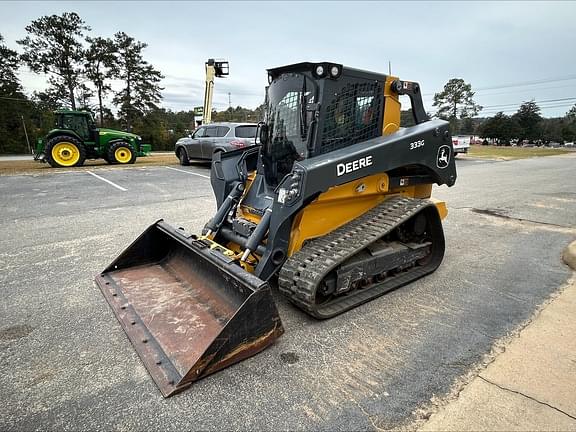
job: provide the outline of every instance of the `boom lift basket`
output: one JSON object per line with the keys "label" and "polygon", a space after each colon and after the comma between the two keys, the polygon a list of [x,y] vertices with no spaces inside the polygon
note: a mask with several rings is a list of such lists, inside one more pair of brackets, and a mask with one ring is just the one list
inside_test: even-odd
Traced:
{"label": "boom lift basket", "polygon": [[284,332],[268,283],[247,272],[223,255],[210,249],[209,244],[172,227],[161,220],[151,226],[96,278],[97,283],[147,369],[163,395],[167,397],[188,387],[196,380],[255,354],[264,349]]}

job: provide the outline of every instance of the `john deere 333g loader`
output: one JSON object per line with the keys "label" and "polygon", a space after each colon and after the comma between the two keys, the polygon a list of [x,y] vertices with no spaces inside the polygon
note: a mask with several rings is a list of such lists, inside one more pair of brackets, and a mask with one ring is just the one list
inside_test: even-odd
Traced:
{"label": "john deere 333g loader", "polygon": [[[164,397],[184,389],[198,379],[263,350],[284,332],[268,283],[276,281],[280,292],[299,308],[319,319],[332,317],[436,270],[444,255],[444,239],[441,221],[447,214],[445,203],[431,200],[432,184],[453,186],[457,177],[448,122],[428,119],[423,107],[419,84],[332,63],[300,63],[268,70],[269,78],[266,119],[259,131],[261,145],[215,155],[211,170],[211,181],[218,209],[200,235],[192,235],[159,221],[150,227],[95,279]],[[401,129],[399,95],[409,96],[415,125]]]}

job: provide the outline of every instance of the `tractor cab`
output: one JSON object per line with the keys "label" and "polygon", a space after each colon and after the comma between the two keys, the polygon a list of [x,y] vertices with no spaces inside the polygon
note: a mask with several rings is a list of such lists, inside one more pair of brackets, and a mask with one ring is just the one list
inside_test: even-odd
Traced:
{"label": "tractor cab", "polygon": [[415,124],[420,124],[429,120],[423,106],[418,84],[398,79],[384,74],[355,69],[328,62],[318,63],[305,62],[274,68],[268,70],[268,84],[265,123],[261,124],[259,136],[262,147],[263,166],[267,183],[274,188],[291,172],[294,163],[329,153],[394,132],[400,127],[400,108],[399,95],[409,96]]}
{"label": "tractor cab", "polygon": [[72,130],[84,141],[97,141],[98,129],[90,112],[78,111],[60,110],[55,112],[56,118],[56,128],[59,129]]}
{"label": "tractor cab", "polygon": [[382,129],[386,75],[346,68],[339,64],[327,63],[300,63],[268,70],[269,85],[266,124],[260,132],[264,135],[262,156],[265,162],[267,182],[274,187],[291,171],[294,162],[331,152],[382,135]]}

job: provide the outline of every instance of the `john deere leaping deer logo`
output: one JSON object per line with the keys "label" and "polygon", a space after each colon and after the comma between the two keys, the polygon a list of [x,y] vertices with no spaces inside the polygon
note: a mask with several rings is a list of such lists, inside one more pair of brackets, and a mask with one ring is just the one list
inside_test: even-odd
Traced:
{"label": "john deere leaping deer logo", "polygon": [[447,145],[443,145],[438,149],[437,162],[437,167],[441,169],[445,168],[449,165],[451,153],[451,148]]}

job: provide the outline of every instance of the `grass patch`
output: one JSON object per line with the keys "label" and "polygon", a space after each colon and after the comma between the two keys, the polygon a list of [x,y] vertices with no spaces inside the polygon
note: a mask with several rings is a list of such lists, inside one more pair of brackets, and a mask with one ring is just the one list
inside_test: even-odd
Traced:
{"label": "grass patch", "polygon": [[20,161],[16,160],[12,161],[0,161],[0,175],[33,174],[46,174],[56,172],[60,172],[65,170],[70,171],[94,170],[102,168],[113,169],[128,169],[136,167],[149,166],[156,166],[175,165],[179,163],[174,153],[161,153],[143,157],[138,157],[134,165],[109,165],[103,159],[93,160],[87,160],[83,167],[63,168],[53,168],[47,163],[34,161],[30,155],[30,160]]}
{"label": "grass patch", "polygon": [[569,150],[556,148],[536,147],[510,147],[502,146],[480,145],[472,145],[469,150],[468,155],[473,157],[497,159],[520,159],[536,157],[558,155],[572,152]]}

